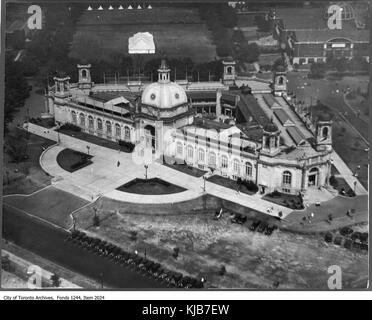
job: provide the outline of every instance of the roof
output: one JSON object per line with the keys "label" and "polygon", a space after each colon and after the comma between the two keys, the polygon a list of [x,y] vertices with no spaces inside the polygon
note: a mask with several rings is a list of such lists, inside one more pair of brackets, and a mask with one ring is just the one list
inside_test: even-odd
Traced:
{"label": "roof", "polygon": [[274,114],[278,119],[283,126],[288,126],[292,125],[293,126],[294,124],[290,118],[289,117],[287,113],[282,109],[275,109],[274,112]]}
{"label": "roof", "polygon": [[305,142],[306,142],[306,140],[301,131],[296,127],[288,127],[286,130],[289,135],[293,140],[297,146]]}
{"label": "roof", "polygon": [[326,29],[322,30],[296,30],[295,33],[296,40],[299,42],[327,42],[334,39],[339,39],[339,38],[351,40],[349,41],[354,42],[369,42],[369,30],[347,30],[343,29],[339,30],[333,30]]}
{"label": "roof", "polygon": [[236,95],[228,93],[222,93],[221,100],[222,100],[226,101],[235,105],[236,101]]}
{"label": "roof", "polygon": [[195,117],[193,125],[195,127],[206,129],[213,129],[220,130],[220,129],[224,130],[232,127],[233,126],[225,123],[207,119],[206,118],[196,117]]}
{"label": "roof", "polygon": [[121,97],[125,98],[127,100],[132,100],[133,98],[130,93],[125,91],[120,91],[112,92],[106,91],[108,92],[92,92],[90,95],[91,98],[98,101],[104,102],[104,103]]}
{"label": "roof", "polygon": [[252,116],[260,125],[264,127],[269,121],[269,120],[266,114],[259,105],[256,99],[253,95],[240,95],[240,100],[238,103],[238,108],[241,112],[245,118],[247,122],[249,121],[249,117]]}
{"label": "roof", "polygon": [[278,132],[278,127],[272,122],[270,122],[264,127],[264,131],[266,132],[275,133],[273,132]]}
{"label": "roof", "polygon": [[242,125],[237,125],[237,126],[243,133],[245,135],[251,140],[255,141],[260,142],[262,141],[263,131],[262,127],[258,125],[250,126],[249,126],[245,124],[240,124]]}
{"label": "roof", "polygon": [[216,92],[214,91],[189,91],[185,93],[187,94],[187,97],[193,99],[216,99]]}
{"label": "roof", "polygon": [[281,108],[281,107],[277,100],[270,94],[263,94],[263,97],[267,105],[271,108]]}

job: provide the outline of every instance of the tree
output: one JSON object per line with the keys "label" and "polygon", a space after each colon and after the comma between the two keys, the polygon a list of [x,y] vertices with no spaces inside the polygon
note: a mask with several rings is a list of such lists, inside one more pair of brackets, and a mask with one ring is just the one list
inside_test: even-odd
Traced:
{"label": "tree", "polygon": [[26,156],[28,140],[26,136],[22,131],[18,130],[15,131],[15,132],[10,135],[9,134],[6,138],[5,147],[6,151],[14,162],[18,163],[25,159]]}
{"label": "tree", "polygon": [[254,24],[258,27],[258,31],[261,32],[270,32],[271,30],[271,22],[262,15],[258,15],[254,17]]}

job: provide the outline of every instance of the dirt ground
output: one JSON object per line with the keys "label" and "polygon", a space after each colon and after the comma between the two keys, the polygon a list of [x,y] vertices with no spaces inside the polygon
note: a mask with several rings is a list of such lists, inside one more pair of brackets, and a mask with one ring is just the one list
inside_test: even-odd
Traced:
{"label": "dirt ground", "polygon": [[[342,248],[327,245],[320,236],[309,236],[277,231],[270,237],[251,231],[245,226],[232,224],[226,214],[221,221],[213,221],[213,213],[203,213],[183,215],[166,215],[122,214],[99,211],[101,222],[99,227],[92,227],[93,213],[92,208],[85,208],[76,215],[78,227],[85,230],[94,235],[116,244],[127,250],[138,251],[140,255],[148,257],[161,263],[171,269],[207,280],[207,288],[252,288],[269,289],[273,288],[275,283],[279,285],[278,289],[327,289],[328,275],[327,271],[330,266],[337,265],[343,269],[343,288],[366,288],[368,272],[368,255],[353,252]],[[177,246],[180,251],[179,257],[175,259],[172,255],[173,251]],[[221,276],[219,272],[224,265],[226,269],[226,274]],[[134,232],[138,233],[135,240],[130,236]]]}
{"label": "dirt ground", "polygon": [[4,289],[27,289],[27,282],[13,274],[3,270],[1,270],[1,288]]}

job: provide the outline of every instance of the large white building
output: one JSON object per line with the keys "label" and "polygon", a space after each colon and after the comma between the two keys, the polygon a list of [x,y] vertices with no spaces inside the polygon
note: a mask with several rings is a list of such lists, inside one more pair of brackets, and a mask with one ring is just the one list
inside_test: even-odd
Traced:
{"label": "large white building", "polygon": [[[304,138],[300,130],[293,125],[283,109],[275,105],[275,95],[284,95],[286,88],[285,74],[280,73],[275,76],[272,86],[273,93],[265,94],[266,100],[283,126],[279,128],[261,109],[254,94],[245,94],[231,87],[236,78],[235,65],[231,60],[224,62],[225,70],[223,80],[219,82],[190,83],[186,81],[174,83],[170,81],[170,70],[164,59],[158,71],[158,81],[154,83],[98,84],[92,83],[90,75],[90,65],[86,63],[78,65],[79,81],[75,84],[70,84],[68,75],[55,76],[55,86],[50,89],[48,97],[49,112],[54,116],[57,123],[71,123],[79,127],[85,132],[115,141],[124,140],[137,145],[134,152],[143,153],[144,149],[150,149],[158,161],[186,162],[188,165],[233,179],[252,180],[260,189],[262,193],[276,190],[287,193],[305,192],[309,187],[320,187],[328,184],[331,169],[332,135],[331,119],[321,117],[316,124],[316,137],[310,141]],[[291,143],[285,142],[283,135],[291,138]]]}

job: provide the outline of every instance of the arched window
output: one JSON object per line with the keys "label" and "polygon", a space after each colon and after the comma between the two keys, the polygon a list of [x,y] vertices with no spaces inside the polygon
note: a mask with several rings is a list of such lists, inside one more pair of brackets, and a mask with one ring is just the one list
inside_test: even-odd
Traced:
{"label": "arched window", "polygon": [[205,151],[201,148],[199,148],[198,153],[198,158],[199,162],[204,162],[205,160]]}
{"label": "arched window", "polygon": [[283,174],[283,185],[290,186],[292,181],[292,174],[288,171],[284,171]]}
{"label": "arched window", "polygon": [[240,161],[236,159],[234,159],[233,166],[234,173],[235,175],[239,175],[240,173]]}
{"label": "arched window", "polygon": [[82,71],[82,77],[85,78],[87,77],[87,72],[84,68]]}
{"label": "arched window", "polygon": [[183,146],[181,142],[177,142],[176,149],[177,156],[178,156],[182,157],[183,155]]}
{"label": "arched window", "polygon": [[116,124],[115,127],[115,136],[118,138],[122,137],[121,136],[121,128],[119,124]]}
{"label": "arched window", "polygon": [[278,81],[279,85],[283,85],[284,83],[284,78],[283,77],[279,77]]}
{"label": "arched window", "polygon": [[228,167],[228,159],[227,157],[223,155],[221,159],[221,166],[223,169],[227,169]]}
{"label": "arched window", "polygon": [[82,113],[81,112],[79,118],[80,116],[80,125],[83,127],[85,127],[85,115]]}
{"label": "arched window", "polygon": [[188,145],[187,150],[187,157],[189,160],[193,160],[194,156],[194,149],[192,145]]}
{"label": "arched window", "polygon": [[88,119],[88,124],[90,129],[94,129],[94,121],[92,116],[89,116]]}
{"label": "arched window", "polygon": [[209,166],[213,168],[216,168],[216,155],[213,151],[209,153]]}
{"label": "arched window", "polygon": [[232,73],[232,67],[228,67],[227,70],[227,74],[231,75]]}
{"label": "arched window", "polygon": [[324,127],[322,131],[322,135],[323,139],[327,139],[328,137],[328,127]]}
{"label": "arched window", "polygon": [[103,130],[103,126],[102,121],[99,117],[97,120],[97,128],[100,132],[101,131]]}
{"label": "arched window", "polygon": [[250,162],[246,162],[245,166],[245,170],[246,176],[251,177],[253,172],[253,167],[251,163]]}
{"label": "arched window", "polygon": [[124,130],[124,139],[128,141],[130,141],[131,137],[130,128],[126,126]]}
{"label": "arched window", "polygon": [[111,137],[112,133],[112,126],[110,121],[106,121],[106,131],[107,135],[110,135]]}
{"label": "arched window", "polygon": [[77,115],[75,111],[72,111],[72,122],[73,124],[77,124]]}

